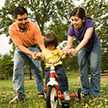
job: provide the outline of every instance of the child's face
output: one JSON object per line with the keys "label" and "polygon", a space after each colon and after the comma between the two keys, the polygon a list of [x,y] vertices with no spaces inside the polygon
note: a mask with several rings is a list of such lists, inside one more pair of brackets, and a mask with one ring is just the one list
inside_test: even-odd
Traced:
{"label": "child's face", "polygon": [[73,16],[70,18],[72,26],[76,29],[80,29],[84,21],[80,18],[77,16]]}

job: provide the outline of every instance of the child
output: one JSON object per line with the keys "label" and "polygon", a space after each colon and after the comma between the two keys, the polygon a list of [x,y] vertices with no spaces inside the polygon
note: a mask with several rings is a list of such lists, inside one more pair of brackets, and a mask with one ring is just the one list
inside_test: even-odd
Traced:
{"label": "child", "polygon": [[[100,63],[101,52],[100,49],[100,43],[99,38],[95,31],[95,28],[93,20],[85,15],[85,11],[84,9],[80,7],[77,7],[71,12],[70,17],[71,24],[68,30],[68,36],[67,47],[65,49],[66,52],[69,53],[69,51],[73,54],[71,55],[76,55],[78,52],[78,62],[80,69],[80,76],[82,87],[82,92],[84,95],[85,96],[90,94],[94,96],[99,96],[100,88],[100,70],[101,72]],[[75,37],[78,42],[78,44],[76,48],[69,50],[70,47],[74,47],[73,46],[72,44]],[[88,72],[89,74],[91,69],[91,79],[89,80]]]}
{"label": "child", "polygon": [[[65,57],[61,55],[63,55],[64,54],[63,51],[58,48],[57,47],[58,43],[55,33],[51,32],[45,35],[45,40],[46,52],[48,53],[37,53],[37,58],[39,57],[43,60],[44,60],[45,65],[45,69],[46,83],[47,83],[49,79],[50,66],[51,65],[47,63],[49,62],[53,62],[54,60],[54,62],[58,60],[58,58],[59,58],[62,56],[63,59]],[[59,85],[62,90],[64,93],[64,99],[66,100],[70,100],[70,98],[68,92],[68,83],[66,75],[62,64],[62,60],[60,59],[59,62],[58,61],[55,65],[55,70],[57,74],[58,78],[57,76],[59,84]]]}

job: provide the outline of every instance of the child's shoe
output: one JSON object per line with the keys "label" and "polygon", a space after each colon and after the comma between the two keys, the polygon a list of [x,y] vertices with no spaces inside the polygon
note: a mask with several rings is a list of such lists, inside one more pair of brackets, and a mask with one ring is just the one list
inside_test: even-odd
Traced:
{"label": "child's shoe", "polygon": [[69,93],[66,91],[64,93],[64,100],[69,101],[70,99]]}

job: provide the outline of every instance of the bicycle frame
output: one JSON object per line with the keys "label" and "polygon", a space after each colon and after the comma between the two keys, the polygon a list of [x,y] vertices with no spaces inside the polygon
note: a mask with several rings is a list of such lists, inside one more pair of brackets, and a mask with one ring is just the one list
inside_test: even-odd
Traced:
{"label": "bicycle frame", "polygon": [[[60,56],[57,61],[53,62],[48,62],[49,65],[50,63],[50,67],[49,80],[46,85],[46,89],[47,87],[46,91],[47,95],[46,93],[46,102],[47,108],[57,108],[58,104],[62,106],[62,108],[69,108],[69,101],[66,101],[64,98],[64,94],[62,90],[60,89],[59,84],[57,80],[57,74],[55,68],[55,64],[59,62],[63,56],[62,54],[61,58]],[[78,93],[73,93],[69,94],[71,98],[72,97],[78,97],[80,100],[80,91],[76,92]]]}
{"label": "bicycle frame", "polygon": [[58,82],[56,79],[57,79],[57,75],[55,69],[56,68],[52,65],[50,68],[49,80],[47,84],[47,88],[49,86],[55,86],[56,87],[57,97],[62,100],[64,99],[63,92],[60,90]]}
{"label": "bicycle frame", "polygon": [[53,65],[50,69],[50,74],[49,75],[50,79],[48,83],[47,82],[47,86],[51,85],[52,86],[58,86],[58,82],[56,80],[57,76]]}

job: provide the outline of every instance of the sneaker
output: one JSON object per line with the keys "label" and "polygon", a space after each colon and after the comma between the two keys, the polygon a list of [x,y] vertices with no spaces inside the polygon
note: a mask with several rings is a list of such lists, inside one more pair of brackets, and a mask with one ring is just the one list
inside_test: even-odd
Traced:
{"label": "sneaker", "polygon": [[15,102],[15,103],[20,101],[24,101],[24,97],[22,96],[16,96],[11,100],[10,100],[9,104],[11,104]]}
{"label": "sneaker", "polygon": [[64,94],[64,100],[69,101],[70,99],[69,93],[65,91]]}

